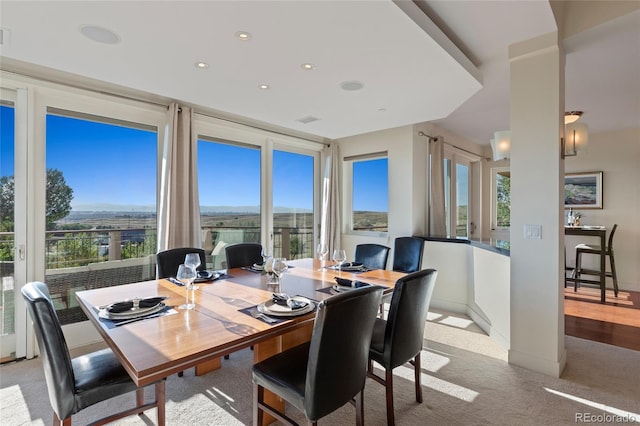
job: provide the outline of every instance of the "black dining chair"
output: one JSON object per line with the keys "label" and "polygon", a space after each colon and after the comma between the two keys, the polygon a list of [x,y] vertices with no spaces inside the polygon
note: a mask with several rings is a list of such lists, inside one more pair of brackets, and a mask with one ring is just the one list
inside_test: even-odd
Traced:
{"label": "black dining chair", "polygon": [[614,293],[617,298],[618,294],[618,288],[617,275],[615,265],[613,246],[613,238],[618,225],[614,224],[609,235],[607,246],[603,248],[597,245],[580,244],[576,246],[576,262],[574,286],[574,291],[577,291],[578,281],[580,279],[580,275],[599,275],[601,271],[597,270],[582,269],[582,258],[584,254],[591,254],[600,255],[604,251],[605,256],[609,258],[611,269],[611,271],[605,271],[605,277],[609,277],[612,278],[614,289]]}
{"label": "black dining chair", "polygon": [[159,279],[172,277],[176,277],[177,272],[180,264],[184,264],[185,256],[189,253],[198,253],[200,258],[200,264],[197,269],[199,271],[206,271],[206,257],[204,249],[192,247],[180,247],[161,251],[156,254],[157,270],[156,278]]}
{"label": "black dining chair", "polygon": [[310,424],[315,425],[319,419],[331,413],[355,398],[356,412],[356,424],[364,425],[363,393],[367,372],[367,361],[373,326],[382,291],[381,287],[369,286],[336,295],[321,302],[318,306],[311,341],[287,350],[264,360],[254,365],[252,371],[254,402],[253,425],[262,424],[264,411],[286,424],[295,425],[294,421],[284,413],[277,409],[268,405],[264,400],[264,389],[269,390],[288,402],[303,413]]}
{"label": "black dining chair", "polygon": [[367,244],[360,244],[356,245],[354,258],[355,262],[361,263],[366,267],[370,269],[386,269],[387,262],[390,248],[386,246],[378,244],[369,243]]}
{"label": "black dining chair", "polygon": [[225,247],[226,261],[226,267],[229,269],[252,265],[256,263],[261,264],[263,260],[262,257],[262,246],[258,243],[238,243],[236,244],[232,244]]}
{"label": "black dining chair", "polygon": [[[423,345],[425,323],[437,275],[437,271],[433,269],[424,269],[410,274],[398,280],[395,285],[387,319],[377,318],[374,325],[371,345],[369,353],[368,376],[378,382],[384,385],[386,390],[387,425],[395,425],[393,399],[393,369],[408,362],[412,364],[414,368],[416,401],[421,403],[422,399],[420,356]],[[384,379],[374,373],[372,360],[381,365],[385,371]]]}
{"label": "black dining chair", "polygon": [[165,379],[155,382],[155,401],[144,404],[144,388],[137,387],[111,350],[105,349],[71,359],[63,332],[46,284],[39,282],[32,282],[25,285],[21,291],[33,323],[44,371],[50,402],[54,412],[53,425],[71,425],[71,416],[92,405],[123,394],[136,391],[136,407],[115,414],[111,414],[95,423],[102,424],[134,414],[141,414],[145,410],[156,407],[159,422],[164,422],[165,412]]}
{"label": "black dining chair", "polygon": [[412,237],[399,237],[395,239],[394,246],[393,270],[396,271],[408,273],[412,273],[421,269],[422,258],[423,254],[424,240],[420,238]]}

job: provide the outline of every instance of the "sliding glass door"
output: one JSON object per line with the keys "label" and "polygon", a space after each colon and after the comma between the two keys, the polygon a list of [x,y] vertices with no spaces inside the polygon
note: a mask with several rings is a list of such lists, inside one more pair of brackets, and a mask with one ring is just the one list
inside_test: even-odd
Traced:
{"label": "sliding glass door", "polygon": [[[18,240],[16,234],[16,217],[19,221],[22,215],[16,215],[16,195],[15,186],[16,182],[15,127],[15,91],[3,90],[0,99],[0,283],[1,287],[0,302],[0,362],[6,362],[16,358],[16,324],[21,310],[16,310],[16,303],[19,303],[19,294],[16,290],[20,288],[17,282],[18,275],[22,275],[22,281],[24,281],[24,274],[17,273],[16,268],[24,267],[24,246],[18,247]],[[16,263],[16,255],[19,259]],[[25,336],[20,336],[23,340]]]}

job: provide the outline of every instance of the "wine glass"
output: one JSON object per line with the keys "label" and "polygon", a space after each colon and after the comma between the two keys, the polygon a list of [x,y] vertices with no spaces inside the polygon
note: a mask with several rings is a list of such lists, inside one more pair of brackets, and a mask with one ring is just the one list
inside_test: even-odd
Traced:
{"label": "wine glass", "polygon": [[[176,277],[179,280],[185,285],[186,291],[186,303],[182,305],[178,308],[189,310],[195,308],[195,296],[193,286],[193,282],[196,277],[196,271],[191,265],[181,264],[178,269]],[[189,291],[191,291],[191,301],[190,303],[189,296]]]}
{"label": "wine glass", "polygon": [[265,265],[267,260],[270,256],[267,248],[263,247],[262,246],[261,255],[263,261],[262,264],[264,268],[264,264]]}
{"label": "wine glass", "polygon": [[333,253],[333,259],[336,263],[338,267],[339,272],[341,272],[341,269],[342,265],[346,260],[346,251],[343,249],[335,249]]}
{"label": "wine glass", "polygon": [[[186,253],[184,264],[187,265],[192,266],[193,268],[196,272],[196,277],[197,279],[198,269],[199,265],[200,267],[201,261],[199,253],[188,253],[187,255]],[[193,286],[193,290],[195,290],[199,288],[198,286]]]}
{"label": "wine glass", "polygon": [[321,268],[318,270],[324,270],[325,264],[325,260],[329,250],[327,245],[323,243],[318,243],[316,251],[320,260]]}
{"label": "wine glass", "polygon": [[286,258],[275,258],[273,261],[272,269],[278,280],[279,285],[280,289],[279,294],[284,295],[286,294],[282,290],[282,275],[288,270],[288,266],[286,263]]}

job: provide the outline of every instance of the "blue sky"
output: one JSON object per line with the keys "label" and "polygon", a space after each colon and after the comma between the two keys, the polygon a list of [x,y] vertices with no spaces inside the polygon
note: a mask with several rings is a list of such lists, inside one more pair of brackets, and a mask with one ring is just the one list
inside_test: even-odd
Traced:
{"label": "blue sky", "polygon": [[[108,209],[103,205],[122,205],[124,210],[129,210],[137,206],[156,206],[156,179],[157,137],[155,132],[48,114],[46,122],[46,167],[61,170],[67,183],[74,191],[72,206],[76,210],[93,206],[92,210]],[[198,141],[198,163],[200,202],[201,206],[257,206],[260,202],[260,150],[220,143]],[[273,156],[273,206],[309,210],[313,209],[313,156],[275,150]],[[388,196],[380,194],[379,187],[386,179],[386,164],[371,164],[360,174],[363,180],[357,184],[361,188],[356,195],[356,204],[360,210],[386,211]],[[13,175],[13,108],[1,106],[1,124],[0,171],[2,175]],[[374,188],[373,192],[363,188]]]}

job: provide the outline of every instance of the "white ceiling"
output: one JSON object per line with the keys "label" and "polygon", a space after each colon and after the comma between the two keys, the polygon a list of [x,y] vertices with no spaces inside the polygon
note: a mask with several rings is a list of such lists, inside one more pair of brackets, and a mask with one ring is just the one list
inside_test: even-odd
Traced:
{"label": "white ceiling", "polygon": [[[9,32],[1,47],[3,66],[13,60],[79,75],[200,106],[254,122],[262,122],[293,131],[331,139],[415,123],[431,121],[474,142],[486,144],[494,131],[509,128],[507,46],[557,29],[548,1],[421,1],[417,3],[469,58],[465,58],[412,2],[372,1],[224,1],[60,2],[0,1],[0,26]],[[567,109],[582,109],[591,131],[637,126],[640,109],[639,11],[567,39]],[[119,44],[102,44],[85,38],[78,29],[87,24],[105,27],[121,36]],[[339,88],[342,82],[355,80],[364,83],[361,91],[346,91]],[[251,32],[251,41],[239,41],[234,35],[239,30]],[[297,120],[309,115],[320,119],[306,125]],[[209,69],[196,69],[195,62],[208,62]],[[309,72],[300,67],[306,61],[316,66]],[[271,87],[266,91],[257,87],[264,83]]]}

